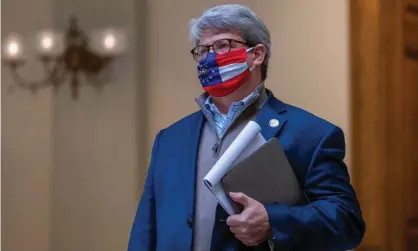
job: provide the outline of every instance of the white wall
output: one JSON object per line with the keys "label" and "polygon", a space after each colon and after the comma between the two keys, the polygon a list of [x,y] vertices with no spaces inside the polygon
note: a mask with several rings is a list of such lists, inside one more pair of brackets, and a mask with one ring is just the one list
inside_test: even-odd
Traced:
{"label": "white wall", "polygon": [[[36,96],[30,94],[27,90],[16,89],[12,92],[7,91],[13,83],[6,68],[2,68],[2,99],[1,114],[2,118],[1,131],[2,157],[1,161],[2,175],[2,189],[1,193],[2,207],[2,250],[15,251],[27,250],[36,251],[44,251],[50,249],[51,199],[52,143],[52,109],[53,97],[50,90],[41,90]],[[21,0],[2,1],[2,40],[9,32],[18,32],[29,37],[33,35],[33,31],[47,27],[51,27],[53,14],[52,0],[25,1]],[[40,66],[31,63],[21,71],[22,77],[31,81],[43,78]],[[35,56],[28,51],[29,57]],[[25,46],[31,46],[30,42]]]}
{"label": "white wall", "polygon": [[[144,39],[145,17],[144,1],[124,0],[116,2],[112,0],[101,1],[99,5],[94,1],[41,0],[36,1],[6,0],[2,2],[2,37],[11,32],[19,32],[30,42],[36,32],[46,28],[55,28],[63,32],[72,13],[80,19],[80,26],[88,31],[112,25],[121,26],[129,31],[129,51],[115,62],[113,72],[114,80],[100,93],[87,86],[81,87],[79,100],[72,100],[68,83],[59,90],[56,96],[48,88],[32,96],[26,89],[8,93],[7,88],[12,82],[8,73],[3,70],[2,79],[2,175],[2,249],[10,251],[30,250],[35,251],[87,251],[126,250],[129,234],[146,170],[144,134],[145,134],[146,88],[144,81],[145,61],[141,54],[141,48],[145,48]],[[43,77],[41,66],[34,60],[30,60],[23,72],[25,77],[31,80]],[[28,58],[34,57],[33,44],[25,44],[30,47]]]}
{"label": "white wall", "polygon": [[349,3],[345,0],[318,0],[314,1],[296,0],[277,1],[276,14],[267,15],[274,45],[269,76],[268,86],[284,101],[299,106],[340,126],[346,134],[347,146],[347,153],[346,162],[350,164],[350,102],[349,33]]}
{"label": "white wall", "polygon": [[55,22],[62,29],[66,26],[68,17],[74,12],[79,19],[79,25],[87,31],[110,26],[121,26],[128,31],[129,50],[113,63],[112,80],[100,93],[85,84],[80,90],[80,96],[77,101],[72,100],[69,85],[65,85],[57,94],[53,121],[55,134],[54,140],[55,146],[53,182],[54,182],[53,203],[52,251],[69,251],[80,250],[103,251],[126,250],[131,226],[142,186],[143,177],[146,170],[143,137],[145,126],[145,98],[144,67],[145,61],[141,56],[141,48],[144,48],[144,9],[140,1],[130,0],[103,0],[99,2],[80,0],[55,0]]}

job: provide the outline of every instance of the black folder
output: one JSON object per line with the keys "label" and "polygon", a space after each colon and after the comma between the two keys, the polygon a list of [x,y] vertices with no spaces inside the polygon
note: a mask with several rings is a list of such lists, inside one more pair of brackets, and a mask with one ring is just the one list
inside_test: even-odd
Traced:
{"label": "black folder", "polygon": [[[277,138],[274,137],[265,143],[249,156],[241,161],[233,167],[231,171],[224,176],[221,181],[223,188],[226,193],[233,192],[241,192],[264,204],[283,204],[296,206],[299,205],[306,205],[308,201],[288,160]],[[236,213],[241,212],[242,208],[239,204],[233,203]]]}

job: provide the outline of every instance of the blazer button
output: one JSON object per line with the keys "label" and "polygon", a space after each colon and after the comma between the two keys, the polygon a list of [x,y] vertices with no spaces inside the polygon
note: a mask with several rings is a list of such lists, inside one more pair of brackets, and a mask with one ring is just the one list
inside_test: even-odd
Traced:
{"label": "blazer button", "polygon": [[187,220],[187,224],[189,228],[192,228],[193,226],[192,218],[190,216]]}

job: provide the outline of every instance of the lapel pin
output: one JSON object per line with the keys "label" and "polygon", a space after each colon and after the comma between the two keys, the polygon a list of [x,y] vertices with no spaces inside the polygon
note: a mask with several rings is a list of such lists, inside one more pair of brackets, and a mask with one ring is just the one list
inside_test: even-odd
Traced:
{"label": "lapel pin", "polygon": [[269,126],[273,128],[275,128],[279,126],[279,121],[276,119],[271,119],[269,122]]}

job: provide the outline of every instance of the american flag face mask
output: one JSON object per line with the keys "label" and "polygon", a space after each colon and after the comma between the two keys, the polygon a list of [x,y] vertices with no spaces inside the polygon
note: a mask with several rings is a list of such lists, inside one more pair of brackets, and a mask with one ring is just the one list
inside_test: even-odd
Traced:
{"label": "american flag face mask", "polygon": [[251,51],[254,47],[248,49],[242,48],[235,49],[225,54],[218,55],[212,51],[208,53],[208,57],[201,61],[197,67],[198,71],[198,76],[205,91],[210,95],[216,97],[223,97],[233,92],[240,87],[251,74],[251,72],[255,67],[249,68],[247,62],[247,52]]}

